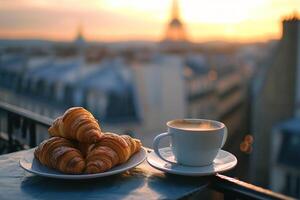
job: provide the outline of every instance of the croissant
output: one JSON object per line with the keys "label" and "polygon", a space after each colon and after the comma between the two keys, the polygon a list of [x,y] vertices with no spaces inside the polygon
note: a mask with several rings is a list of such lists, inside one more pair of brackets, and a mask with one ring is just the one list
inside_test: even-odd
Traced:
{"label": "croissant", "polygon": [[86,143],[94,143],[100,140],[102,135],[100,127],[97,121],[92,114],[88,111],[81,107],[74,107],[68,109],[64,114],[64,115],[59,117],[54,121],[52,125],[48,130],[49,134],[53,136],[63,137],[67,139],[71,139]]}
{"label": "croissant", "polygon": [[140,140],[133,138],[128,135],[121,135],[122,138],[125,139],[126,143],[129,145],[130,149],[130,155],[132,155],[139,151],[141,148],[142,144]]}
{"label": "croissant", "polygon": [[135,153],[141,149],[141,143],[138,139],[134,139],[127,135],[120,136],[116,134],[112,133],[105,133],[102,138],[100,142],[91,145],[87,151],[86,164],[87,162],[85,173],[98,173],[106,171],[115,166],[121,164],[125,162]]}
{"label": "croissant", "polygon": [[56,169],[64,173],[73,174],[79,174],[83,172],[86,164],[84,159],[81,153],[72,142],[66,139],[59,137],[53,137],[43,141],[36,149],[34,153],[35,158],[40,161],[44,165],[48,167]]}

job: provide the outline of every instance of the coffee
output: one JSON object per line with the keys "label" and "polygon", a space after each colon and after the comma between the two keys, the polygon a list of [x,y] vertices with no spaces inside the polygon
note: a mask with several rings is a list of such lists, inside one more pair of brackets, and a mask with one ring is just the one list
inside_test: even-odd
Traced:
{"label": "coffee", "polygon": [[178,121],[174,121],[171,123],[169,125],[175,128],[182,129],[182,130],[195,131],[204,131],[215,130],[219,128],[220,128],[213,124],[212,123],[203,121],[204,122],[195,122],[183,120],[176,120]]}
{"label": "coffee", "polygon": [[[158,157],[167,162],[191,166],[203,166],[210,165],[216,157],[219,151],[223,146],[226,140],[227,136],[227,130],[226,126],[222,123],[217,121],[212,120],[200,119],[178,119],[167,122],[168,132],[162,133],[155,137],[153,144],[153,148]],[[166,159],[160,154],[159,147],[160,140],[164,137],[168,137],[172,138],[170,140],[170,145],[176,161],[174,162]]]}

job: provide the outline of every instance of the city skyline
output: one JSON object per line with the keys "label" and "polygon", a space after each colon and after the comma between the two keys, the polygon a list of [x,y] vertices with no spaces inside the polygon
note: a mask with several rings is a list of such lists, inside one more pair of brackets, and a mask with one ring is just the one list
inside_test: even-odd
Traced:
{"label": "city skyline", "polygon": [[[38,1],[34,0],[13,0],[9,1],[2,1],[0,8],[0,38],[5,39],[44,39],[69,41],[74,40],[79,23],[83,26],[83,33],[86,39],[90,41],[111,41],[140,40],[159,41],[163,38],[166,26],[170,19],[171,0],[167,0],[163,1],[155,0],[145,3],[144,1],[132,0],[128,1],[106,0],[95,0],[87,2],[79,0],[63,0],[59,1],[55,0],[51,1],[43,0]],[[213,0],[208,2],[187,0],[179,1],[181,17],[186,26],[189,39],[195,42],[201,42],[219,40],[245,42],[263,41],[271,39],[279,39],[281,35],[280,24],[282,17],[289,15],[294,12],[300,11],[296,6],[300,4],[300,0],[290,0],[286,1],[280,0],[246,1],[232,0],[224,2]]]}

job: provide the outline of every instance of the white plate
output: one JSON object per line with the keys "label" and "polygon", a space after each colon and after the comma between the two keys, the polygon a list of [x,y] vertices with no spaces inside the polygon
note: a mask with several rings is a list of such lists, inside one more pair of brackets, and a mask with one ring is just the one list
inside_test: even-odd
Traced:
{"label": "white plate", "polygon": [[[178,164],[172,164],[165,161],[159,158],[154,152],[154,151],[148,154],[147,159],[148,163],[153,167],[160,170],[170,173],[174,174],[190,176],[201,176],[214,174],[226,171],[231,169],[236,166],[237,162],[237,161],[236,157],[232,154],[226,151],[222,150],[221,149],[211,165],[199,167],[186,166]],[[174,156],[170,147],[165,147],[167,148],[161,148],[160,151],[163,156],[169,160],[175,162],[174,157]]]}
{"label": "white plate", "polygon": [[106,172],[94,174],[82,174],[78,175],[64,174],[58,171],[49,168],[41,164],[38,160],[34,158],[34,153],[33,155],[34,150],[28,151],[23,158],[19,162],[21,167],[28,172],[42,176],[61,179],[89,179],[108,176],[120,173],[128,170],[140,164],[145,160],[146,156],[146,151],[143,147],[139,152],[135,154],[125,163],[121,165],[115,167]]}

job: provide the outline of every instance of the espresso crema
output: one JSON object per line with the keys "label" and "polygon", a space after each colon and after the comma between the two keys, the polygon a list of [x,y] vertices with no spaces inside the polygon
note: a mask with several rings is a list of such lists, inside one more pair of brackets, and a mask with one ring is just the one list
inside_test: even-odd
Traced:
{"label": "espresso crema", "polygon": [[180,121],[174,121],[168,125],[172,126],[171,127],[180,129],[190,131],[203,131],[214,130],[219,128],[221,127],[216,126],[216,125],[209,122],[205,122],[205,121],[201,122],[197,122],[182,120]]}

